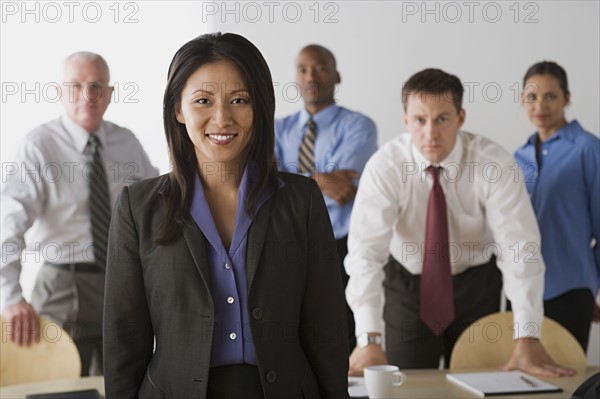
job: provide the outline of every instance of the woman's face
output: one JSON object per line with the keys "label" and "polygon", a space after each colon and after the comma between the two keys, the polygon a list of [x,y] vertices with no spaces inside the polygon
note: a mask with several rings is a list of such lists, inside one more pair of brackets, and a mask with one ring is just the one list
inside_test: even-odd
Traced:
{"label": "woman's face", "polygon": [[246,161],[246,150],[252,138],[253,112],[250,95],[247,84],[239,69],[233,62],[225,60],[206,64],[196,70],[188,79],[181,93],[181,101],[177,111],[177,120],[186,126],[187,133],[194,145],[197,158],[201,171],[210,166],[204,164],[213,162],[234,164],[231,170],[239,170]]}
{"label": "woman's face", "polygon": [[540,130],[553,132],[562,126],[566,123],[565,119],[564,110],[569,100],[561,88],[558,79],[551,75],[546,74],[542,75],[533,75],[525,82],[525,86],[522,95],[522,104],[527,113],[529,120]]}

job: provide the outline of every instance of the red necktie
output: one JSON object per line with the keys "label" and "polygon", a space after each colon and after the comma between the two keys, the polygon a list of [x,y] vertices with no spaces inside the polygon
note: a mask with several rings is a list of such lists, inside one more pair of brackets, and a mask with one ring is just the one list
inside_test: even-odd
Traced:
{"label": "red necktie", "polygon": [[425,240],[424,259],[420,288],[420,318],[436,335],[440,335],[454,319],[454,309],[453,286],[449,255],[449,243],[447,214],[445,197],[439,181],[439,174],[441,167],[429,166],[425,171],[432,176],[433,182],[428,203]]}

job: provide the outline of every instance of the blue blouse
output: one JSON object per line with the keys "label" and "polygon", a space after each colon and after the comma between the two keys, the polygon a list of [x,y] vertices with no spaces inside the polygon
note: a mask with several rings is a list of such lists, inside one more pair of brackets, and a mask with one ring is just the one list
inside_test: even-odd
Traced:
{"label": "blue blouse", "polygon": [[536,159],[537,132],[531,135],[526,143],[514,153],[523,173],[527,189],[536,214],[542,237],[541,251],[546,265],[544,300],[552,299],[568,291],[579,288],[589,288],[594,296],[600,285],[600,206],[600,139],[584,130],[578,122],[575,120],[561,128],[549,139],[540,146],[539,165]]}
{"label": "blue blouse", "polygon": [[[212,349],[210,363],[211,367],[245,363],[256,365],[257,361],[250,325],[250,319],[247,302],[247,277],[246,273],[247,259],[247,237],[252,221],[246,210],[246,200],[252,187],[253,182],[251,178],[253,174],[249,164],[245,167],[238,193],[238,203],[233,237],[229,250],[225,249],[219,234],[207,201],[201,181],[197,174],[195,181],[194,193],[190,213],[205,237],[207,256],[211,277],[212,294],[214,305],[214,324]],[[270,190],[265,190],[259,198],[257,204],[256,213],[271,196]]]}

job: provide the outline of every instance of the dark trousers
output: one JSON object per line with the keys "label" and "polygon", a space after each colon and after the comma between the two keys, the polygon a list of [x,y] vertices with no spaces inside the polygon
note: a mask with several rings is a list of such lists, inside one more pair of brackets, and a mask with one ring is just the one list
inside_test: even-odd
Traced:
{"label": "dark trousers", "polygon": [[86,270],[86,266],[79,269],[76,264],[66,265],[53,265],[45,264],[39,271],[33,291],[31,303],[38,314],[54,321],[63,327],[72,338],[78,349],[81,361],[81,376],[103,375],[102,325],[104,289],[105,277],[104,273],[81,271]]}
{"label": "dark trousers", "polygon": [[[544,301],[544,315],[556,321],[564,327],[575,337],[582,347],[585,352],[587,352],[590,331],[593,315],[595,300],[591,291],[586,288],[581,288],[569,291],[557,297]],[[512,308],[510,301],[507,301],[507,311]]]}
{"label": "dark trousers", "polygon": [[502,282],[501,273],[496,266],[495,257],[483,265],[472,267],[460,274],[453,276],[455,319],[446,330],[437,337],[420,319],[420,275],[414,275],[391,257],[385,268],[384,290],[385,294],[384,318],[386,326],[386,352],[390,364],[397,366],[401,369],[426,368],[438,368],[441,356],[444,356],[444,366],[448,367],[452,350],[460,334],[470,325],[478,319],[489,314],[499,311]]}
{"label": "dark trousers", "polygon": [[[349,277],[346,272],[344,266],[344,260],[348,252],[347,241],[347,236],[335,241],[336,242],[340,264],[340,270],[342,278],[344,289],[345,289],[348,283]],[[348,333],[349,349],[349,355],[356,346],[355,327],[355,322],[352,310],[346,302],[347,322]]]}
{"label": "dark trousers", "polygon": [[246,364],[239,364],[235,365],[231,365],[211,368],[209,374],[207,390],[207,399],[237,399],[241,398],[254,399],[263,399],[264,397],[259,371],[257,366]]}

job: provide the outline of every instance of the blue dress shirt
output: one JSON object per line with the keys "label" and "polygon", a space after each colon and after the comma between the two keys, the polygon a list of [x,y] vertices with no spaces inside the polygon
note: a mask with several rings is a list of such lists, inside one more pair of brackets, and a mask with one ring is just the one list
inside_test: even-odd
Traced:
{"label": "blue dress shirt", "polygon": [[[366,162],[377,149],[377,132],[375,123],[369,118],[357,112],[332,104],[311,117],[316,125],[316,136],[314,153],[315,167],[317,173],[324,173],[347,169],[362,173]],[[275,154],[280,170],[292,173],[298,173],[299,167],[298,159],[301,142],[306,131],[306,126],[311,115],[304,109],[296,113],[275,121],[276,143]],[[336,240],[348,236],[349,220],[354,200],[344,206],[340,206],[336,201],[325,195],[324,196]]]}
{"label": "blue dress shirt", "polygon": [[[204,235],[207,252],[207,259],[211,274],[212,293],[214,305],[214,328],[212,350],[210,363],[211,367],[246,363],[256,365],[257,361],[250,325],[247,301],[247,277],[246,273],[247,259],[247,235],[252,222],[251,218],[246,211],[246,200],[252,188],[251,173],[247,164],[241,181],[238,193],[238,204],[234,232],[229,252],[224,248],[209,207],[200,178],[196,175],[193,198],[190,213]],[[272,193],[266,189],[258,199],[256,211],[269,199]]]}
{"label": "blue dress shirt", "polygon": [[568,291],[579,288],[589,288],[594,296],[600,285],[600,208],[600,140],[595,136],[585,131],[578,122],[575,120],[561,128],[549,139],[541,144],[539,166],[536,160],[536,149],[537,133],[532,134],[526,143],[516,151],[515,156],[523,173],[532,204],[536,214],[542,237],[542,253],[546,266],[544,300],[552,299]]}

